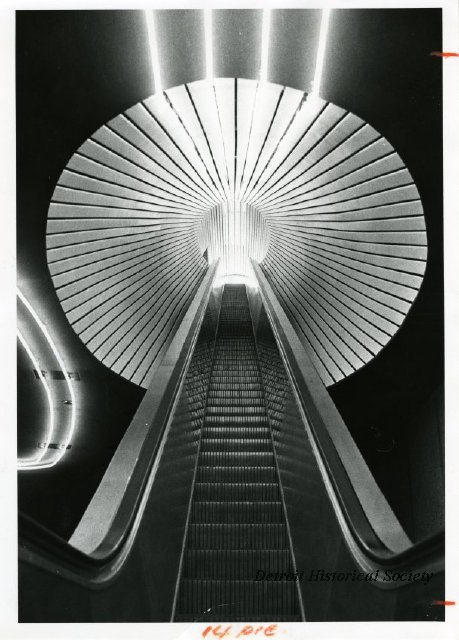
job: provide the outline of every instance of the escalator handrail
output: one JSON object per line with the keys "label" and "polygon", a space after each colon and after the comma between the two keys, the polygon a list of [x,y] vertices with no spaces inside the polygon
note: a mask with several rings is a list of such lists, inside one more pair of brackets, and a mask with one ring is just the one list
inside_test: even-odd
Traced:
{"label": "escalator handrail", "polygon": [[[439,532],[416,543],[411,542],[386,501],[356,446],[328,393],[324,396],[333,407],[336,424],[330,424],[329,416],[313,401],[308,384],[313,377],[313,386],[320,385],[325,388],[297,336],[260,266],[252,259],[252,265],[267,315],[305,422],[311,433],[313,449],[325,480],[327,489],[347,543],[358,565],[368,571],[374,571],[379,568],[396,570],[406,568],[413,570],[429,568],[435,572],[444,570],[444,531]],[[329,433],[337,428],[345,430],[355,449],[355,457],[351,460],[343,460],[344,455],[339,446],[340,441],[333,441]],[[380,492],[379,503],[386,507],[385,517],[375,520],[373,510],[365,507],[375,492]],[[359,466],[358,473],[366,480],[356,487],[348,468],[349,464]],[[298,362],[298,351],[302,351],[302,362],[308,361],[307,373]],[[294,350],[286,333],[289,329],[296,338]],[[387,538],[380,525],[388,524],[392,529]],[[366,505],[362,495],[371,486]],[[393,542],[395,529],[396,545],[388,544],[384,541]],[[335,481],[338,476],[341,482]]]}
{"label": "escalator handrail", "polygon": [[[147,442],[148,438],[129,480],[126,493],[122,498],[120,507],[101,544],[91,553],[82,551],[22,512],[18,513],[19,556],[21,560],[55,571],[59,566],[59,573],[74,581],[96,586],[114,578],[128,554],[135,535],[135,524],[139,517],[139,511],[148,483],[152,481],[152,470],[158,456],[167,426],[172,416],[174,407],[189,365],[215,279],[219,261],[215,261],[209,268],[197,288],[195,296],[188,310],[193,310],[193,302],[197,304],[191,318],[189,313],[185,314],[177,333],[182,329],[187,332],[179,354],[175,358],[175,366],[167,383],[165,396],[162,400],[161,410],[156,412],[154,419],[161,422],[155,430],[157,442]],[[163,359],[169,358],[167,350]]]}

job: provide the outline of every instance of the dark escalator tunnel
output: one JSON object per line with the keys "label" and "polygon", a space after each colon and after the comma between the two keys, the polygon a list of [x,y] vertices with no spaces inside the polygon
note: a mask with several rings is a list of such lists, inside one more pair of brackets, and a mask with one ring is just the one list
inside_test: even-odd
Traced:
{"label": "dark escalator tunnel", "polygon": [[198,457],[187,538],[175,621],[191,621],[208,611],[207,620],[272,620],[301,621],[296,581],[265,582],[256,580],[257,573],[295,574],[281,495],[270,426],[268,418],[245,285],[226,285],[223,292],[221,310]]}

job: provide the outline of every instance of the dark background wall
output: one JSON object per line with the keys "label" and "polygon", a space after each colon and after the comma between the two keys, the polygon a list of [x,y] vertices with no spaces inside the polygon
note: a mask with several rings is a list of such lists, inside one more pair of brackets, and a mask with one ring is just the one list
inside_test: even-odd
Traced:
{"label": "dark background wall", "polygon": [[[427,428],[427,400],[441,385],[443,378],[443,313],[442,136],[441,65],[432,64],[431,52],[441,50],[441,12],[433,10],[420,11],[406,10],[341,11],[332,28],[337,40],[330,41],[331,53],[326,67],[324,97],[352,111],[369,122],[392,143],[408,167],[418,187],[425,212],[428,241],[428,258],[426,274],[421,290],[401,329],[379,356],[368,365],[331,389],[331,394],[382,486],[408,530],[415,534],[410,515],[413,495],[409,487],[416,487],[417,478],[429,476],[418,431]],[[428,494],[437,504],[443,500],[442,484],[431,484]],[[390,452],[379,451],[388,448],[391,441],[395,444]],[[432,421],[427,429],[436,429],[436,423]],[[423,481],[424,490],[428,490],[428,481]],[[441,389],[437,397],[443,402]]]}
{"label": "dark background wall", "polygon": [[[84,400],[74,443],[59,465],[50,469],[20,472],[18,483],[19,508],[65,537],[71,535],[99,482],[144,392],[102,366],[74,334],[66,319],[55,294],[46,262],[45,235],[48,205],[56,183],[67,161],[80,144],[105,122],[154,91],[145,41],[139,36],[144,30],[142,12],[58,11],[17,12],[16,23],[17,139],[17,251],[19,286],[46,310],[46,317],[54,333],[59,335],[66,348],[64,356],[69,369],[80,372],[79,391]],[[20,359],[18,370],[19,432],[46,418],[37,414],[36,406],[22,390],[31,374],[29,361]]]}

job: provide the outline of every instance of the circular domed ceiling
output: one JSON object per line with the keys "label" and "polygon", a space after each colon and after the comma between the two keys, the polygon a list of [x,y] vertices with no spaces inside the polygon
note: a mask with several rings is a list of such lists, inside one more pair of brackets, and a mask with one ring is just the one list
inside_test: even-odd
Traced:
{"label": "circular domed ceiling", "polygon": [[326,386],[351,374],[372,359],[397,331],[420,288],[427,256],[425,226],[420,196],[407,168],[392,146],[367,123],[338,107],[297,90],[253,80],[217,79],[180,86],[150,97],[104,125],[75,152],[60,177],[49,208],[47,232],[48,265],[60,302],[74,330],[99,360],[127,379],[146,388],[167,341],[212,260],[220,258],[220,275],[248,274],[250,257],[258,261],[292,320]]}

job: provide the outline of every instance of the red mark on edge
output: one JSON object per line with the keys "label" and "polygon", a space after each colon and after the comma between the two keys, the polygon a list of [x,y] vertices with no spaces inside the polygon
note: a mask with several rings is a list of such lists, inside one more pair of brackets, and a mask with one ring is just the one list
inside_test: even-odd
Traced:
{"label": "red mark on edge", "polygon": [[246,625],[239,629],[239,627],[233,630],[233,626],[229,625],[224,629],[222,624],[217,625],[210,625],[201,633],[202,637],[217,638],[221,640],[228,636],[238,638],[250,636],[256,636],[260,637],[264,636],[269,638],[275,635],[278,630],[278,625],[276,624],[254,626],[250,625]]}
{"label": "red mark on edge", "polygon": [[432,605],[445,606],[452,606],[456,604],[456,602],[454,601],[438,600],[434,600],[432,603]]}
{"label": "red mark on edge", "polygon": [[443,52],[435,51],[430,53],[431,56],[442,57],[448,58],[449,57],[459,57],[459,53],[457,52]]}

